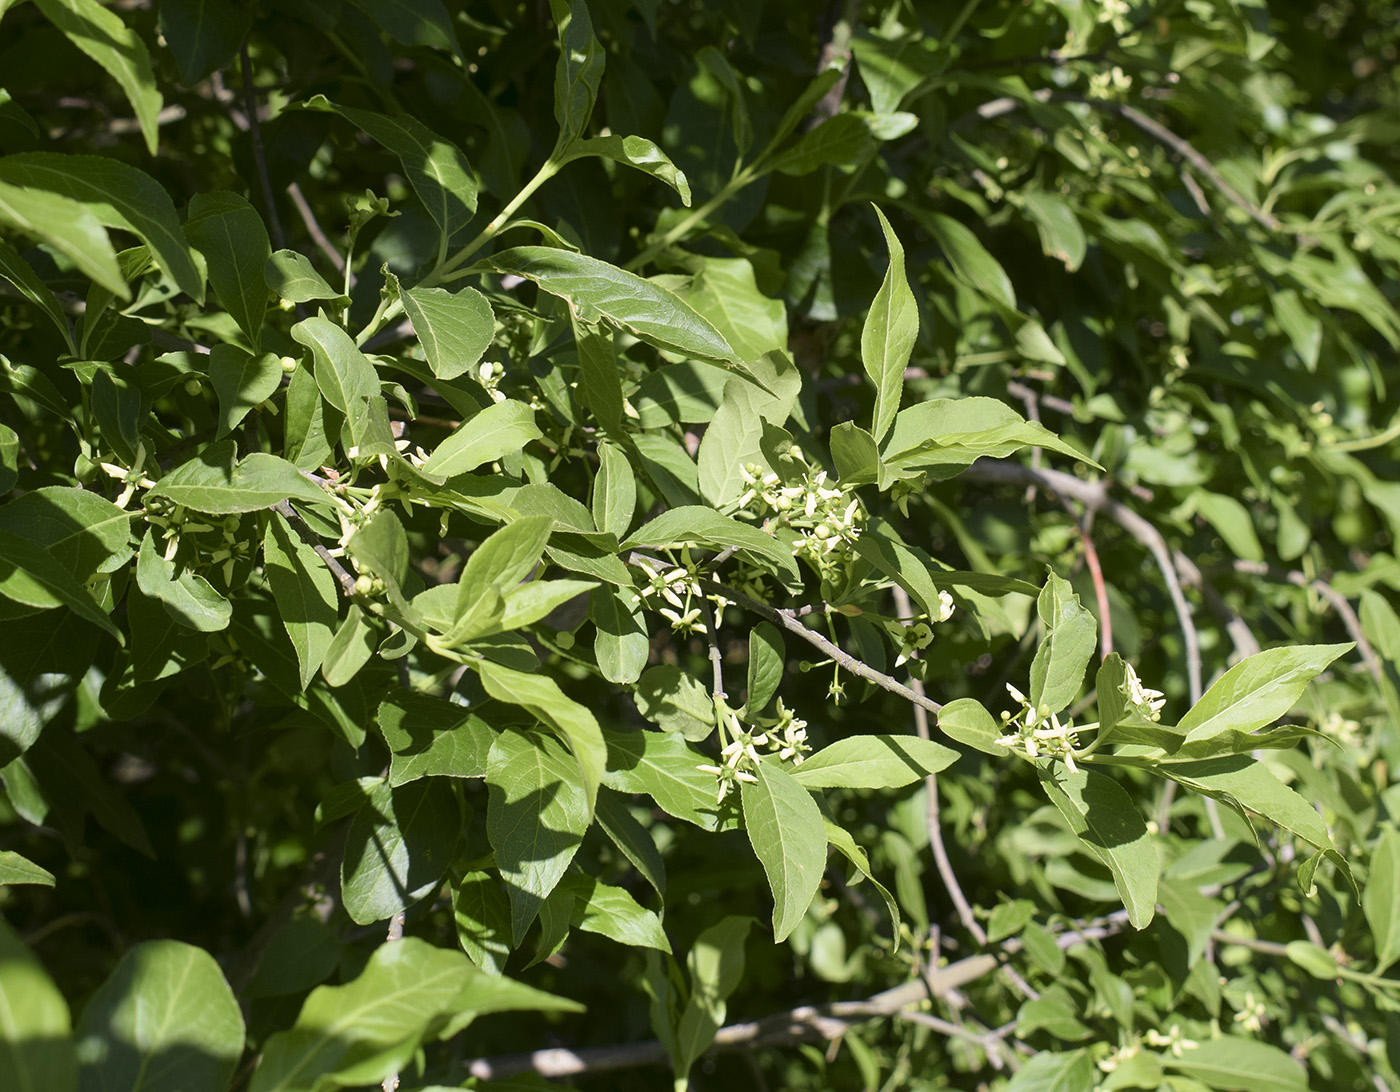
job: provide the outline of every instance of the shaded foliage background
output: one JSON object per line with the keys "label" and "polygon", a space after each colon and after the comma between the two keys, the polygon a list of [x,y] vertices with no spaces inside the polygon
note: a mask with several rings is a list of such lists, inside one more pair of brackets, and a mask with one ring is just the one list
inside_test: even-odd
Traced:
{"label": "shaded foliage background", "polygon": [[[1313,1088],[1383,1088],[1400,1061],[1391,931],[1400,853],[1394,825],[1400,586],[1397,388],[1396,12],[1390,4],[1204,2],[716,4],[596,0],[588,9],[607,62],[588,134],[648,137],[685,173],[690,205],[655,177],[600,157],[569,162],[514,210],[545,227],[543,239],[664,281],[759,349],[789,348],[802,380],[792,431],[819,462],[837,425],[870,420],[875,396],[861,368],[861,329],[889,262],[876,204],[901,240],[920,319],[902,404],[979,395],[1000,400],[1061,436],[1083,459],[1036,451],[882,491],[880,514],[906,542],[955,570],[1042,584],[1047,566],[1068,579],[1100,625],[1100,651],[1118,650],[1179,717],[1214,677],[1261,646],[1358,642],[1301,700],[1290,719],[1318,731],[1267,764],[1321,810],[1335,845],[1352,861],[1364,898],[1323,863],[1313,894],[1299,890],[1293,840],[1137,771],[1120,771],[1160,838],[1164,913],[1143,933],[1125,929],[1112,880],[1047,805],[1031,766],[969,750],[938,779],[937,817],[972,916],[962,918],[936,868],[928,789],[835,791],[826,801],[903,912],[903,944],[880,897],[832,864],[817,900],[784,944],[751,930],[739,985],[717,1022],[870,997],[937,963],[997,949],[1012,970],[976,977],[914,1019],[854,1021],[837,1044],[712,1054],[697,1067],[694,1086],[967,1088],[1009,1079],[1019,1043],[1038,1053],[1015,1087],[1093,1087],[1290,1089],[1306,1078],[1263,1055],[1230,1075],[1182,1064],[1181,1042],[1238,1032],[1306,1061]],[[50,485],[118,491],[100,462],[133,463],[121,392],[142,391],[141,435],[165,467],[217,436],[230,399],[197,365],[154,363],[195,345],[236,344],[302,359],[290,327],[349,286],[348,329],[369,331],[396,424],[428,452],[499,391],[540,411],[542,438],[500,457],[501,472],[589,502],[600,465],[566,310],[550,296],[480,275],[496,317],[483,351],[498,377],[445,377],[398,319],[379,324],[386,275],[410,286],[441,268],[440,231],[400,157],[313,100],[417,120],[458,146],[480,181],[476,226],[498,216],[556,150],[556,23],[547,4],[294,1],[274,5],[168,0],[112,6],[148,52],[155,80],[143,101],[67,37],[59,2],[0,4],[0,185],[23,185],[6,158],[36,152],[96,155],[149,174],[190,228],[198,194],[242,194],[272,243],[301,253],[334,290],[255,317],[262,345],[247,346],[222,291],[205,305],[144,263],[133,302],[81,326],[80,353],[21,291],[0,296],[6,509]],[[349,686],[308,688],[261,592],[233,597],[232,622],[170,637],[156,679],[133,674],[133,657],[72,611],[7,611],[1,656],[12,720],[0,729],[3,845],[59,879],[0,890],[5,916],[78,1011],[134,942],[171,937],[214,954],[239,993],[252,1056],[292,1023],[313,985],[352,982],[383,942],[384,926],[352,922],[341,903],[341,857],[391,752],[372,724],[382,699],[402,682],[483,703],[481,683],[424,653],[368,661]],[[404,1067],[405,1087],[461,1083],[473,1056],[652,1039],[658,957],[580,927],[560,953],[527,969],[534,941],[509,962],[513,978],[589,1006],[585,1014],[493,1015]],[[840,642],[879,671],[913,672],[939,703],[973,697],[998,713],[1025,679],[1041,635],[1031,597],[968,588],[922,655],[897,667],[898,638],[854,617],[839,621]],[[619,338],[639,511],[736,499],[706,479],[703,433],[721,405],[724,378],[684,376],[668,399],[649,348]],[[770,918],[770,888],[742,830],[710,832],[634,806],[665,860],[665,930],[679,959],[724,914]],[[823,696],[831,668],[790,639],[782,691],[817,743],[913,725],[908,701],[847,676],[843,703]],[[533,628],[533,650],[558,682],[606,726],[643,724],[630,688],[601,677],[591,618],[576,608]],[[464,514],[401,508],[416,588],[453,582],[486,532]],[[462,780],[413,804],[458,817],[442,855],[458,893],[488,862],[487,788]],[[209,582],[221,593],[259,585],[264,514],[208,531]],[[70,316],[106,309],[60,246],[42,247],[11,212],[0,223]],[[239,420],[240,453],[291,448],[289,384],[276,374]],[[648,661],[708,681],[707,646],[647,614]],[[664,905],[596,825],[579,849],[578,870]],[[718,632],[731,692],[741,691],[754,616],[730,609]],[[454,906],[438,897],[408,909],[409,934],[454,947]],[[580,1076],[580,1087],[655,1087],[657,1068]],[[831,67],[794,133],[764,153],[787,110]],[[541,229],[522,224],[480,253],[540,242]],[[841,599],[809,573],[807,591],[775,606]],[[870,587],[862,611],[908,616]],[[1046,930],[1089,937],[1063,957]],[[124,628],[155,600],[127,592]]]}

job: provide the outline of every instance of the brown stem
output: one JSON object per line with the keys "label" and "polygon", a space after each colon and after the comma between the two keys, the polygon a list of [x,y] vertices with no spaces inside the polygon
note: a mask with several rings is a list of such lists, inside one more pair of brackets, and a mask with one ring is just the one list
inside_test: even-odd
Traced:
{"label": "brown stem", "polygon": [[[976,919],[972,909],[962,890],[949,860],[941,831],[940,802],[936,775],[930,774],[925,780],[927,798],[925,820],[928,835],[936,866],[964,928],[973,936],[979,946],[985,946],[988,935]],[[906,626],[912,623],[913,609],[908,594],[902,586],[896,584],[892,590],[898,615]],[[923,706],[915,704],[913,708],[916,732],[921,739],[930,739],[930,733],[927,712]],[[922,680],[911,675],[910,688],[921,697],[925,696]]]}
{"label": "brown stem", "polygon": [[324,545],[316,534],[285,498],[270,507],[285,518],[304,543],[312,548],[334,576],[344,597],[348,599],[354,595],[356,579]]}
{"label": "brown stem", "polygon": [[243,91],[252,153],[265,208],[268,216],[268,227],[276,248],[285,249],[286,240],[273,195],[260,128],[259,113],[246,37],[241,46],[241,60]]}
{"label": "brown stem", "polygon": [[331,242],[319,223],[314,213],[297,183],[294,181],[288,184],[287,190],[312,240],[340,274],[345,273],[345,259]]}

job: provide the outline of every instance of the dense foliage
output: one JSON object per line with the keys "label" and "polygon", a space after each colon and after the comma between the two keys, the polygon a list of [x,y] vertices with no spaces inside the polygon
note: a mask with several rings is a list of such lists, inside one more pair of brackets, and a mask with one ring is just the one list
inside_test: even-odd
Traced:
{"label": "dense foliage", "polygon": [[287,1092],[341,1087],[714,1088],[1276,1091],[1384,1089],[1400,1078],[1400,796],[1400,560],[1400,366],[1395,8],[1381,0],[1266,5],[1260,0],[853,0],[809,5],[746,0],[279,0],[0,0],[0,1088]]}

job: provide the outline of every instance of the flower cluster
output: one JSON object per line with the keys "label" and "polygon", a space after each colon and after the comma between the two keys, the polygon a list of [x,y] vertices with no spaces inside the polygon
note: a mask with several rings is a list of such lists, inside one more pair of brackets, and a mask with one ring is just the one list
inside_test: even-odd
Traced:
{"label": "flower cluster", "polygon": [[[647,583],[641,587],[634,602],[642,602],[659,598],[670,606],[661,606],[658,611],[671,625],[674,632],[684,634],[707,633],[701,602],[705,597],[698,581],[698,574],[691,560],[688,549],[682,551],[683,565],[665,569],[658,569],[646,559],[639,558],[634,562],[647,574]],[[722,609],[727,601],[716,599],[717,605]]]}
{"label": "flower cluster", "polygon": [[701,764],[696,767],[701,772],[713,774],[718,778],[718,802],[722,803],[729,791],[740,783],[753,783],[758,780],[753,771],[761,759],[760,748],[796,765],[801,763],[805,754],[810,748],[806,741],[806,721],[796,717],[779,699],[777,705],[777,720],[764,726],[746,729],[735,712],[726,710],[721,721],[722,727],[726,721],[729,740],[721,749],[721,765]]}
{"label": "flower cluster", "polygon": [[1120,689],[1130,705],[1136,707],[1143,716],[1154,722],[1160,721],[1161,712],[1165,705],[1165,697],[1164,692],[1148,688],[1144,686],[1131,665],[1126,665],[1126,678]]}
{"label": "flower cluster", "polygon": [[[858,537],[866,517],[862,504],[852,489],[829,484],[826,471],[807,468],[799,481],[787,485],[777,473],[756,464],[748,464],[739,469],[746,488],[738,502],[739,510],[792,527],[802,537],[796,552],[819,566],[840,550],[842,554]],[[800,448],[795,445],[790,449],[790,456],[806,465]]]}
{"label": "flower cluster", "polygon": [[936,624],[947,621],[954,612],[954,601],[948,591],[940,591],[938,599],[938,614],[928,620],[908,623],[892,620],[885,622],[886,630],[899,647],[895,666],[901,666],[931,644],[934,638],[934,633],[930,623]]}
{"label": "flower cluster", "polygon": [[1076,769],[1074,755],[1078,742],[1077,731],[1067,717],[1065,724],[1045,706],[1036,707],[1017,689],[1008,682],[1007,691],[1023,708],[1016,714],[1003,710],[1001,717],[1006,733],[997,740],[998,744],[1032,760],[1042,756],[1061,759],[1072,770]]}

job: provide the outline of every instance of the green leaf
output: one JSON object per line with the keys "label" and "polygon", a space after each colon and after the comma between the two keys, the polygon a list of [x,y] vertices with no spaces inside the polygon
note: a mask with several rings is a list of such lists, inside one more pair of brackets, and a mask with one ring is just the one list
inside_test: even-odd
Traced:
{"label": "green leaf", "polygon": [[743,979],[745,963],[745,943],[754,919],[731,914],[699,934],[687,956],[690,984],[690,995],[676,1030],[676,1056],[674,1062],[677,1074],[686,1075],[692,1064],[710,1047],[719,1028],[724,1024],[727,1012],[727,1000]]}
{"label": "green leaf", "polygon": [[517,947],[537,915],[541,903],[555,888],[576,853],[589,824],[590,806],[588,796],[578,781],[575,763],[553,735],[508,730],[501,732],[489,751],[487,777],[489,797],[487,828],[497,867],[507,884],[511,908],[512,944]]}
{"label": "green leaf", "polygon": [[865,162],[876,150],[876,142],[864,117],[854,113],[843,113],[828,118],[815,128],[806,133],[790,147],[773,158],[771,165],[774,171],[791,175],[805,175],[827,164],[854,165]]}
{"label": "green leaf", "polygon": [[1051,714],[1061,712],[1078,694],[1097,643],[1097,624],[1092,614],[1082,606],[1067,581],[1050,571],[1046,584],[1037,601],[1037,610],[1046,633],[1030,666],[1030,700],[1032,705]]}
{"label": "green leaf", "polygon": [[320,986],[308,996],[293,1027],[268,1037],[249,1092],[310,1092],[314,1088],[376,1084],[408,1061],[423,1039],[437,1028],[448,1014],[459,1011],[482,976],[461,953],[435,947],[419,939],[411,937],[379,946],[357,978],[343,986]]}
{"label": "green leaf", "polygon": [[78,1085],[77,1063],[67,1003],[40,963],[4,921],[0,919],[0,1073],[7,1074],[17,1092],[76,1092]]}
{"label": "green leaf", "polygon": [[865,851],[858,846],[849,832],[827,819],[825,823],[828,844],[839,852],[854,866],[861,876],[872,884],[885,903],[891,919],[894,943],[897,950],[901,933],[901,918],[898,903],[888,890],[874,877]]}
{"label": "green leaf", "polygon": [[1163,763],[1156,771],[1191,788],[1235,806],[1253,811],[1297,835],[1320,850],[1333,849],[1325,823],[1304,797],[1278,779],[1265,764],[1247,755],[1230,755],[1200,761]]}
{"label": "green leaf", "polygon": [[186,237],[205,256],[211,285],[220,303],[233,317],[248,338],[255,353],[260,349],[262,324],[269,299],[263,270],[271,257],[271,245],[261,216],[244,197],[226,191],[196,194],[191,200],[184,229]]}
{"label": "green leaf", "polygon": [[590,605],[590,618],[596,626],[594,649],[599,669],[608,681],[622,685],[629,685],[636,682],[645,668],[650,647],[649,636],[640,606],[626,602],[636,594],[609,585],[593,589]]}
{"label": "green leaf", "polygon": [[574,144],[569,153],[569,159],[596,156],[633,167],[662,181],[675,190],[686,207],[691,206],[691,191],[685,175],[655,143],[643,137],[610,135],[580,141]]}
{"label": "green leaf", "polygon": [[245,1031],[243,1016],[219,965],[206,951],[174,940],[154,940],[129,948],[85,1007],[75,1032],[80,1066],[79,1092],[106,1092],[109,1088],[146,1092],[176,1092],[196,1088],[223,1088],[228,1084],[243,1052]]}
{"label": "green leaf", "polygon": [[1283,1051],[1266,1043],[1234,1036],[1225,1036],[1218,1039],[1199,1041],[1196,1046],[1184,1049],[1179,1057],[1169,1053],[1160,1057],[1165,1067],[1201,1081],[1214,1088],[1229,1089],[1233,1092],[1306,1092],[1309,1086],[1306,1070]]}
{"label": "green leaf", "polygon": [[773,921],[775,943],[785,939],[803,918],[817,891],[825,867],[827,844],[822,816],[810,794],[780,764],[764,761],[754,765],[755,782],[741,782],[741,796],[746,828],[754,851],[763,865],[775,902]]}
{"label": "green leaf", "polygon": [[535,423],[533,408],[522,402],[509,400],[489,406],[442,441],[420,469],[424,475],[444,481],[454,476],[466,473],[515,451],[543,435]]}
{"label": "green leaf", "polygon": [[162,0],[158,7],[160,31],[174,60],[180,83],[187,87],[194,87],[214,71],[228,65],[237,53],[246,34],[252,13],[248,9],[219,0]]}
{"label": "green leaf", "polygon": [[264,264],[262,276],[269,290],[280,298],[294,303],[329,300],[342,304],[348,302],[348,298],[332,287],[316,270],[309,259],[295,251],[283,249],[272,253]]}
{"label": "green leaf", "polygon": [[667,664],[648,668],[641,676],[633,692],[633,698],[639,712],[664,732],[678,732],[690,741],[702,741],[715,730],[715,706],[710,692],[699,682],[676,666]]}
{"label": "green leaf", "polygon": [[733,546],[766,559],[783,572],[795,578],[798,574],[792,552],[772,536],[755,527],[740,522],[704,506],[685,506],[671,509],[650,521],[621,544],[624,551],[640,547],[661,549],[688,544],[708,547],[720,550]]}
{"label": "green leaf", "polygon": [[[60,306],[57,298],[29,264],[8,242],[0,237],[0,277],[6,279],[24,296],[38,307],[56,326],[67,344],[70,354],[77,355],[77,348],[73,340],[73,332],[67,317]],[[116,286],[124,299],[129,295],[120,274],[119,268],[115,268]],[[93,231],[96,237],[105,241],[106,237],[99,224],[94,224]],[[0,194],[0,209],[5,199]],[[111,290],[112,286],[103,285]]]}
{"label": "green leaf", "polygon": [[576,389],[581,404],[592,413],[599,423],[610,435],[617,436],[621,432],[624,413],[624,400],[618,363],[611,331],[600,326],[590,326],[571,319],[578,353],[579,376]]}
{"label": "green leaf", "polygon": [[294,339],[312,350],[317,385],[326,402],[345,417],[349,457],[363,459],[382,454],[391,456],[396,451],[377,371],[347,332],[322,315],[298,322],[290,331]]}
{"label": "green leaf", "polygon": [[266,401],[280,386],[283,374],[279,358],[271,353],[251,354],[233,345],[220,344],[213,347],[209,355],[209,374],[220,405],[220,420],[216,435],[220,440],[239,425],[251,410]]}
{"label": "green leaf", "polygon": [[764,459],[761,443],[764,424],[742,393],[743,384],[733,380],[727,387],[720,406],[705,431],[697,456],[698,484],[703,498],[717,509],[737,501],[746,488],[744,468],[751,464],[763,465]]}
{"label": "green leaf", "polygon": [[418,45],[441,49],[460,56],[460,47],[455,35],[451,17],[441,0],[349,0],[395,40],[407,45]]}
{"label": "green leaf", "polygon": [[[133,233],[148,247],[152,258],[180,289],[202,304],[204,298],[204,283],[182,231],[172,201],[165,189],[148,175],[114,158],[35,151],[0,158],[0,182],[42,190],[81,203],[101,224]],[[119,278],[113,291],[126,299]]]}
{"label": "green leaf", "polygon": [[[444,242],[472,220],[476,210],[478,193],[476,177],[461,150],[410,115],[390,116],[366,110],[340,106],[317,94],[304,104],[306,109],[333,112],[341,115],[399,158],[410,184],[441,232]],[[383,3],[365,4],[368,9],[389,11],[405,0],[395,0],[394,4]]]}
{"label": "green leaf", "polygon": [[1338,977],[1338,964],[1336,958],[1327,950],[1309,941],[1297,940],[1289,942],[1286,946],[1286,952],[1289,960],[1296,966],[1313,976],[1326,981],[1335,981]]}
{"label": "green leaf", "polygon": [[[883,280],[864,323],[861,336],[861,356],[865,370],[875,389],[875,405],[870,433],[876,443],[884,438],[898,412],[903,383],[903,375],[918,334],[919,324],[917,304],[906,279],[903,247],[884,215],[877,207],[876,211],[890,254],[890,260]],[[816,132],[839,119],[834,117]]]}
{"label": "green leaf", "polygon": [[596,817],[600,826],[617,847],[664,900],[666,885],[666,876],[664,860],[651,834],[635,817],[620,795],[605,787],[600,789],[596,804]]}
{"label": "green leaf", "polygon": [[599,531],[611,533],[622,539],[630,526],[636,506],[636,475],[625,455],[614,444],[598,443],[599,470],[593,484],[592,509],[595,525]]}
{"label": "green leaf", "polygon": [[1368,880],[1362,895],[1362,906],[1374,939],[1376,964],[1375,973],[1381,973],[1400,957],[1400,835],[1393,826],[1385,826],[1371,854]]}
{"label": "green leaf", "polygon": [[671,947],[658,916],[640,905],[625,889],[600,882],[590,876],[575,875],[564,878],[559,889],[569,891],[576,898],[572,918],[573,927],[604,936],[628,947],[649,948],[671,953]]}
{"label": "green leaf", "polygon": [[321,666],[322,677],[330,687],[341,687],[350,682],[367,663],[376,650],[378,641],[376,632],[367,622],[359,605],[353,602],[348,609],[346,618],[337,628],[323,655]]}
{"label": "green leaf", "polygon": [[996,742],[1005,733],[991,713],[974,698],[961,698],[945,704],[937,715],[939,730],[952,739],[996,757],[1006,757],[1010,751]]}
{"label": "green leaf", "polygon": [[500,631],[504,616],[504,596],[536,566],[551,535],[552,521],[546,516],[526,516],[518,519],[490,535],[469,556],[458,580],[455,622],[446,639],[450,643],[466,642],[478,636]]}
{"label": "green leaf", "polygon": [[90,593],[61,563],[35,542],[4,530],[0,530],[0,596],[21,604],[43,610],[65,605],[81,617],[123,642],[122,634],[103,611]]}
{"label": "green leaf", "polygon": [[0,770],[28,750],[51,721],[63,710],[95,660],[101,632],[76,614],[66,613],[56,618],[40,613],[7,621],[0,645]]}
{"label": "green leaf", "polygon": [[901,788],[947,768],[960,757],[958,752],[935,742],[911,736],[859,735],[839,740],[809,756],[791,772],[793,779],[806,788],[830,788],[834,787],[884,789]]}
{"label": "green leaf", "polygon": [[1012,409],[996,399],[973,397],[953,399],[933,399],[906,408],[896,415],[892,431],[884,444],[883,455],[886,462],[902,468],[922,470],[939,479],[951,477],[983,456],[998,458],[1005,457],[1026,446],[1034,446],[1057,452],[1078,460],[1088,461],[1085,456],[1038,423],[1026,421]]}
{"label": "green leaf", "polygon": [[604,319],[659,349],[734,368],[746,375],[747,370],[734,349],[715,326],[669,289],[589,256],[547,247],[520,247],[494,254],[489,261],[499,272],[519,276],[537,283],[542,290],[566,300],[578,320],[591,323]]}
{"label": "green leaf", "polygon": [[286,630],[297,653],[303,690],[309,686],[323,662],[338,624],[338,615],[335,579],[313,549],[299,538],[280,514],[273,513],[268,523],[264,541],[264,570]]}
{"label": "green leaf", "polygon": [[454,920],[458,942],[475,965],[494,975],[502,974],[511,950],[510,937],[511,915],[509,902],[499,880],[487,871],[467,872],[455,887],[453,898]]}
{"label": "green leaf", "polygon": [[35,864],[15,851],[0,851],[0,886],[10,885],[31,884],[53,887],[56,881],[54,875],[47,870]]}
{"label": "green leaf", "polygon": [[457,846],[461,821],[457,800],[448,782],[426,777],[397,788],[383,782],[372,789],[349,826],[341,870],[342,901],[351,919],[363,925],[387,919],[436,890]]}
{"label": "green leaf", "polygon": [[298,367],[292,374],[285,399],[284,438],[284,456],[299,470],[314,472],[330,458],[335,440],[339,437],[341,429],[340,415],[326,404],[320,394],[312,368]]}
{"label": "green leaf", "polygon": [[939,245],[957,277],[1003,307],[1013,309],[1017,304],[1010,279],[1002,267],[971,230],[959,222],[943,214],[930,212],[920,215],[919,220]]}
{"label": "green leaf", "polygon": [[205,578],[189,569],[177,567],[175,560],[167,561],[157,547],[152,530],[147,529],[138,556],[137,581],[141,591],[152,599],[160,601],[173,620],[186,628],[208,633],[226,630],[232,615],[232,606]]}
{"label": "green leaf", "polygon": [[1083,228],[1069,204],[1062,198],[1042,190],[1033,190],[1022,194],[1022,210],[1036,226],[1044,254],[1062,262],[1068,272],[1076,272],[1087,254],[1087,242]]}
{"label": "green leaf", "polygon": [[779,630],[768,622],[760,622],[750,630],[748,646],[746,709],[751,716],[766,707],[778,689],[785,670],[786,662],[784,641]]}
{"label": "green leaf", "polygon": [[1186,733],[1186,743],[1207,739],[1229,730],[1248,732],[1271,723],[1288,712],[1297,702],[1309,682],[1337,658],[1355,646],[1349,643],[1336,645],[1304,645],[1271,649],[1247,658],[1226,672],[1180,720],[1177,728]]}
{"label": "green leaf", "polygon": [[1249,511],[1237,498],[1198,488],[1191,496],[1198,514],[1210,523],[1220,535],[1225,545],[1234,555],[1248,560],[1264,561],[1264,551],[1255,531]]}
{"label": "green leaf", "polygon": [[0,507],[0,528],[38,544],[83,583],[99,572],[114,572],[132,556],[130,542],[132,514],[90,491],[77,487],[45,486],[27,492]]}
{"label": "green leaf", "polygon": [[566,603],[596,588],[597,581],[564,579],[547,581],[534,580],[521,584],[506,594],[503,600],[500,624],[503,632],[510,632],[538,622]]}
{"label": "green leaf", "polygon": [[[0,221],[29,234],[51,246],[72,261],[77,269],[103,288],[124,300],[130,299],[130,292],[121,273],[116,254],[101,220],[82,203],[59,194],[0,182]],[[13,281],[12,263],[6,263],[6,277]],[[72,334],[63,320],[63,326],[71,343]]]}
{"label": "green leaf", "polygon": [[583,0],[551,0],[551,8],[559,30],[559,58],[556,69],[554,92],[554,111],[560,132],[556,147],[561,150],[567,148],[582,135],[593,112],[607,57],[594,34],[588,9]]}
{"label": "green leaf", "polygon": [[525,708],[567,743],[574,756],[578,778],[574,783],[581,785],[587,816],[591,818],[594,803],[606,764],[607,750],[598,722],[590,710],[567,696],[551,677],[519,671],[492,662],[482,662],[476,666],[487,693],[497,700]]}
{"label": "green leaf", "polygon": [[121,88],[133,108],[149,153],[156,155],[159,139],[158,115],[163,101],[153,73],[149,54],[142,39],[126,25],[117,13],[94,0],[34,0],[41,11],[78,48],[108,72]]}
{"label": "green leaf", "polygon": [[219,515],[242,513],[266,508],[284,499],[314,504],[328,504],[328,496],[286,460],[261,452],[254,452],[235,464],[236,446],[231,440],[207,446],[199,455],[166,474],[148,494],[147,498],[160,497],[198,512]]}
{"label": "green leaf", "polygon": [[395,786],[428,776],[480,778],[486,776],[488,753],[496,734],[486,722],[460,705],[421,693],[399,692],[379,705],[377,723],[391,753],[389,784]]}
{"label": "green leaf", "polygon": [[1062,763],[1040,767],[1038,772],[1042,786],[1071,829],[1090,850],[1109,868],[1132,925],[1139,930],[1145,928],[1154,915],[1158,882],[1158,862],[1155,846],[1135,803],[1116,781],[1094,770],[1071,770]]}
{"label": "green leaf", "polygon": [[402,290],[401,297],[405,311],[423,348],[434,375],[441,379],[450,380],[469,372],[479,363],[494,337],[495,316],[486,298],[474,289],[465,288],[453,293],[441,288],[412,288]]}
{"label": "green leaf", "polygon": [[1067,1053],[1043,1051],[1030,1058],[1012,1078],[1006,1087],[1006,1092],[1092,1092],[1096,1084],[1096,1069],[1087,1051],[1078,1050]]}
{"label": "green leaf", "polygon": [[765,353],[787,351],[789,334],[786,309],[782,301],[768,297],[759,290],[753,264],[746,258],[695,257],[686,262],[693,275],[682,294],[688,304],[707,318],[745,361],[758,361]]}
{"label": "green leaf", "polygon": [[708,763],[711,759],[677,734],[640,730],[625,733],[610,731],[605,734],[608,751],[608,767],[604,775],[604,785],[618,792],[649,795],[662,810],[708,831],[733,828],[731,805],[717,803],[717,784],[714,776],[698,769],[699,765]]}
{"label": "green leaf", "polygon": [[840,423],[830,431],[830,448],[832,459],[839,481],[846,486],[875,483],[880,477],[881,460],[875,439],[871,434],[850,421]]}

